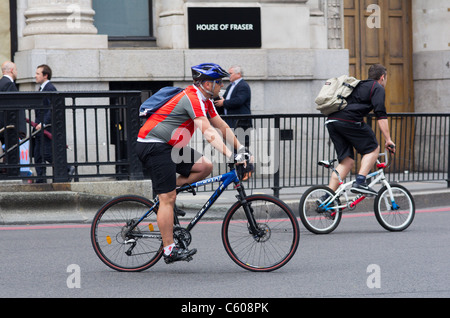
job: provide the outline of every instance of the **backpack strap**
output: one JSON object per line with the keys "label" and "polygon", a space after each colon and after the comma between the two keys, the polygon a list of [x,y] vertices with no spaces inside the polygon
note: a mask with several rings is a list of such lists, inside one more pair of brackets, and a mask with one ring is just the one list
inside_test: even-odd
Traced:
{"label": "backpack strap", "polygon": [[371,99],[374,87],[376,83],[375,79],[371,89],[369,98]]}

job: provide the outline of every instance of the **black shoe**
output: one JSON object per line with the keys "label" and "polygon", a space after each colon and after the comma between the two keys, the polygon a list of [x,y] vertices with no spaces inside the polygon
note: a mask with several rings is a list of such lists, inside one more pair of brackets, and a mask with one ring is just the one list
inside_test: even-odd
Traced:
{"label": "black shoe", "polygon": [[319,206],[325,202],[330,196],[327,192],[326,194],[322,195],[320,198],[316,199],[316,204]]}
{"label": "black shoe", "polygon": [[352,185],[351,192],[361,194],[363,194],[367,196],[376,196],[377,194],[377,193],[374,189],[370,188],[367,184],[360,184],[355,181]]}
{"label": "black shoe", "polygon": [[192,259],[192,255],[193,255],[198,251],[195,249],[190,250],[186,249],[183,249],[177,246],[175,246],[169,255],[164,255],[164,260],[166,264],[169,264],[178,261],[191,261]]}

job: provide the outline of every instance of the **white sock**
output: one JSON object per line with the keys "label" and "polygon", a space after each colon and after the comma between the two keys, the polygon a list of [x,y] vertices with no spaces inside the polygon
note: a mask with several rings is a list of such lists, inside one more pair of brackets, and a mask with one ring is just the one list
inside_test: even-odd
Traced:
{"label": "white sock", "polygon": [[175,243],[173,243],[165,247],[164,248],[164,254],[166,255],[170,255],[170,254],[172,251],[173,247],[175,247]]}

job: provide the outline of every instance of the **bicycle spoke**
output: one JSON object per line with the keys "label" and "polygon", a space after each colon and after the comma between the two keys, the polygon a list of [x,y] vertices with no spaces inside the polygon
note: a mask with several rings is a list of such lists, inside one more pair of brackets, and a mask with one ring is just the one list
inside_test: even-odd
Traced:
{"label": "bicycle spoke", "polygon": [[247,269],[257,271],[267,271],[276,269],[286,264],[293,255],[298,245],[299,234],[297,221],[293,215],[283,205],[278,205],[276,201],[269,201],[263,196],[253,196],[245,199],[251,204],[252,212],[258,228],[259,234],[253,234],[246,218],[243,206],[239,205],[229,211],[225,219],[222,232],[223,240],[227,252],[234,261],[239,265]]}
{"label": "bicycle spoke", "polygon": [[415,204],[412,196],[407,189],[400,185],[395,184],[395,185],[390,186],[393,197],[391,197],[387,187],[386,186],[381,189],[375,200],[374,205],[375,214],[378,221],[385,229],[392,231],[401,231],[407,228],[412,223],[415,213]]}
{"label": "bicycle spoke", "polygon": [[300,201],[299,208],[299,212],[300,218],[304,226],[310,231],[317,234],[324,234],[329,233],[337,227],[341,218],[341,214],[339,210],[340,201],[336,197],[333,201],[334,192],[326,186],[314,186],[307,190],[303,195]]}
{"label": "bicycle spoke", "polygon": [[143,270],[153,265],[162,256],[160,234],[157,228],[156,217],[152,212],[145,220],[147,221],[139,223],[131,232],[130,230],[134,225],[151,207],[152,203],[144,198],[133,196],[125,196],[114,199],[103,206],[94,218],[91,233],[91,238],[94,249],[101,260],[107,265],[115,270],[124,271],[138,271]]}

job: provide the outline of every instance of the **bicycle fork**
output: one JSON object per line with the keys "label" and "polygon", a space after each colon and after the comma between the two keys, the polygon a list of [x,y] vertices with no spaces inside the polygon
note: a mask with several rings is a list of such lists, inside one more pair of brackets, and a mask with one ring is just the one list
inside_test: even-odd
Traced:
{"label": "bicycle fork", "polygon": [[254,216],[253,210],[250,204],[247,202],[246,197],[245,189],[238,184],[235,187],[238,193],[236,196],[237,200],[241,203],[244,210],[244,212],[248,221],[248,226],[249,232],[253,237],[257,242],[258,240],[264,236],[265,232],[259,228]]}

